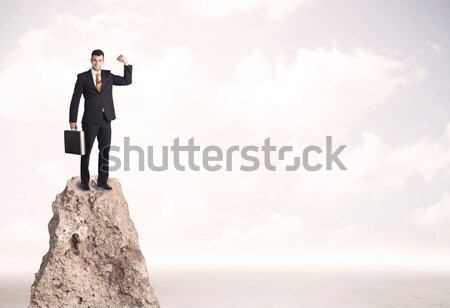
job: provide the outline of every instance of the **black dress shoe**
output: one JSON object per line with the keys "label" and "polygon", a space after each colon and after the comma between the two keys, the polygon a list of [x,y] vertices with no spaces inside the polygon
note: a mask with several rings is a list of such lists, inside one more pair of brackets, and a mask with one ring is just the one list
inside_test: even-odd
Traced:
{"label": "black dress shoe", "polygon": [[90,189],[89,184],[83,184],[82,182],[81,186],[82,190],[89,191]]}
{"label": "black dress shoe", "polygon": [[112,190],[112,187],[110,186],[106,183],[97,183],[97,186],[103,188],[107,190]]}

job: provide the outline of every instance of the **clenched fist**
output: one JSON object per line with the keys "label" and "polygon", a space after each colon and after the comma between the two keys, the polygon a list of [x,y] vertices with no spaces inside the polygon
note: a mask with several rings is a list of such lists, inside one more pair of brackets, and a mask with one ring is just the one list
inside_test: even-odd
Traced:
{"label": "clenched fist", "polygon": [[125,65],[128,65],[128,61],[127,60],[123,55],[119,55],[117,59],[117,60],[121,62]]}

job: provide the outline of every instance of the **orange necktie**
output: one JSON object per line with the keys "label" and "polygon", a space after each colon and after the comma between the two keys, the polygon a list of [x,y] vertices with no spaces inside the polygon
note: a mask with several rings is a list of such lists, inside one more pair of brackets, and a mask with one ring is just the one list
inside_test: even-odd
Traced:
{"label": "orange necktie", "polygon": [[99,73],[97,73],[96,76],[96,87],[99,93],[101,91],[102,85],[102,81],[101,81]]}

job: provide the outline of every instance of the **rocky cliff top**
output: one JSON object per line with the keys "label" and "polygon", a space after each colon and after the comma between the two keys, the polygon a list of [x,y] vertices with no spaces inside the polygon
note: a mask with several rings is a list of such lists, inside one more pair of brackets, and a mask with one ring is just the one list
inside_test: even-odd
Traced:
{"label": "rocky cliff top", "polygon": [[67,181],[67,185],[63,192],[57,195],[52,205],[53,215],[48,225],[50,236],[50,247],[48,252],[43,258],[39,271],[31,288],[30,308],[58,307],[159,307],[158,301],[150,284],[145,260],[139,248],[137,232],[129,215],[129,210],[118,179],[109,179],[109,184],[114,190],[104,190],[95,186],[96,179],[91,180],[91,191],[80,190],[80,178],[76,176]]}

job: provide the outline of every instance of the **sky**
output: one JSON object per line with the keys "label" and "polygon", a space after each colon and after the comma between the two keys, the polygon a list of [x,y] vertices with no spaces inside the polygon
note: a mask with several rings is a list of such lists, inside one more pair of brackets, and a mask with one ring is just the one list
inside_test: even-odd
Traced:
{"label": "sky", "polygon": [[[140,244],[150,268],[319,268],[393,268],[450,270],[450,120],[449,37],[450,4],[445,1],[380,1],[266,0],[230,1],[221,0],[125,1],[94,0],[71,3],[64,1],[1,1],[0,24],[3,31],[0,53],[0,132],[3,145],[0,150],[1,189],[0,242],[0,270],[37,270],[42,257],[48,250],[47,224],[52,216],[51,205],[71,177],[79,175],[79,156],[65,154],[63,148],[63,130],[68,129],[69,106],[77,74],[90,68],[90,52],[98,47],[105,52],[104,69],[123,75],[122,64],[115,60],[122,53],[133,66],[133,85],[113,88],[117,119],[112,122],[112,144],[124,148],[124,137],[142,148],[170,146],[177,137],[184,146],[192,136],[198,146],[217,145],[225,149],[233,145],[263,145],[266,138],[279,147],[289,144],[299,151],[308,145],[325,146],[325,136],[332,136],[334,145],[347,145],[340,158],[349,170],[285,171],[281,162],[275,172],[261,168],[256,171],[178,171],[173,166],[166,171],[137,170],[137,157],[132,155],[131,171],[120,169],[110,173],[110,178],[119,178],[139,235]],[[90,171],[95,176],[97,167],[97,140],[91,153]],[[84,111],[81,98],[79,120]]]}

